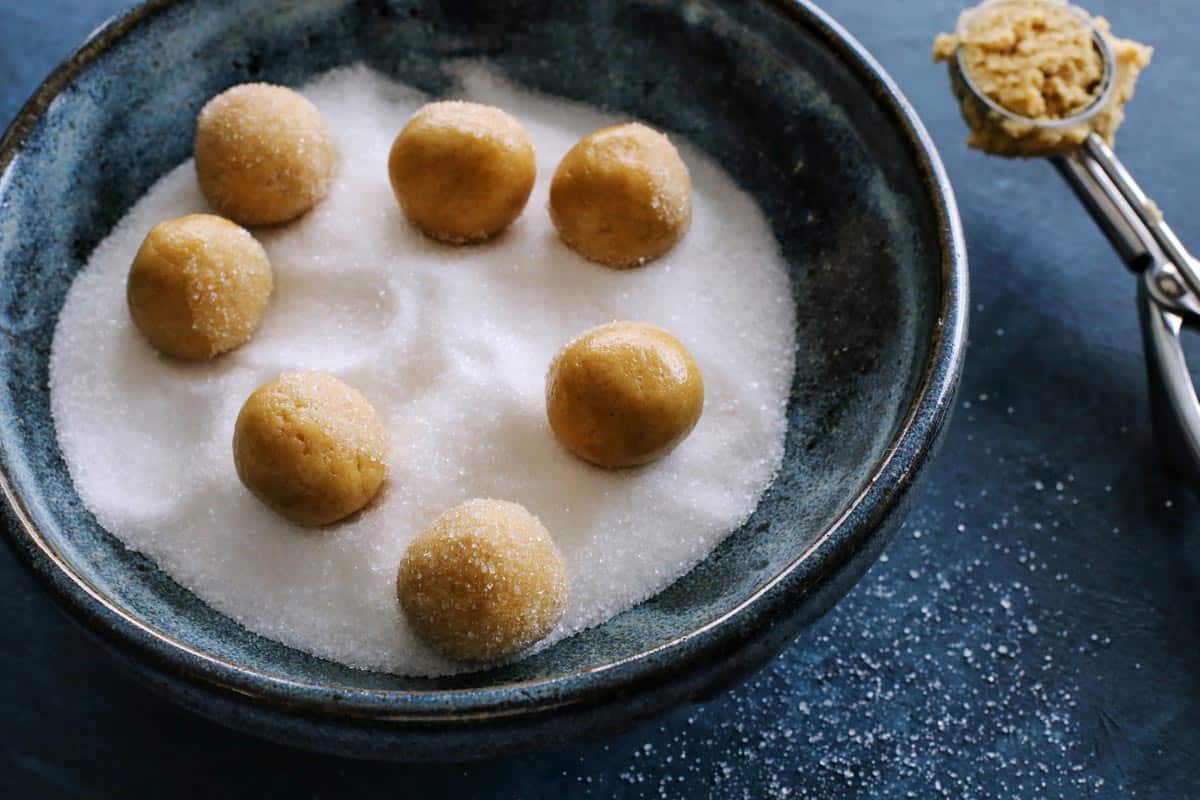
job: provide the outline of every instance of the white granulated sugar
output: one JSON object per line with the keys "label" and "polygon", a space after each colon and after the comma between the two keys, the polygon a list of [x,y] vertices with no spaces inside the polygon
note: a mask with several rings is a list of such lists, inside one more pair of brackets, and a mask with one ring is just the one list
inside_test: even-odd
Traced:
{"label": "white granulated sugar", "polygon": [[[335,70],[301,90],[325,115],[341,156],[330,194],[316,209],[291,226],[257,232],[275,269],[276,291],[260,330],[248,344],[207,364],[181,363],[159,356],[132,326],[124,299],[127,270],[146,232],[160,220],[206,209],[189,160],[160,180],[97,248],[68,295],[54,339],[51,368],[52,406],[62,450],[80,495],[100,523],[217,609],[264,636],[347,665],[417,675],[457,670],[414,638],[395,601],[394,576],[406,545],[442,511],[473,496],[520,501],[544,522],[565,555],[572,583],[569,607],[552,640],[594,625],[652,595],[686,572],[751,513],[780,464],[785,428],[784,410],[793,371],[794,313],[784,262],[761,211],[707,156],[675,137],[693,180],[694,216],[690,232],[671,254],[639,270],[615,271],[582,259],[560,243],[546,209],[548,186],[559,159],[582,135],[625,118],[513,88],[473,65],[459,65],[463,97],[503,107],[525,125],[537,150],[538,180],[528,207],[510,231],[492,243],[464,248],[433,243],[406,223],[392,194],[385,165],[392,139],[426,98],[361,67]],[[256,387],[295,367],[329,371],[360,390],[377,409],[391,441],[386,489],[366,512],[339,526],[316,531],[297,528],[265,508],[244,489],[235,473],[230,440],[240,406]],[[641,320],[668,328],[691,350],[702,370],[707,394],[703,415],[694,433],[665,460],[634,471],[603,471],[574,458],[552,437],[544,409],[544,375],[555,351],[585,329],[616,319]]]}

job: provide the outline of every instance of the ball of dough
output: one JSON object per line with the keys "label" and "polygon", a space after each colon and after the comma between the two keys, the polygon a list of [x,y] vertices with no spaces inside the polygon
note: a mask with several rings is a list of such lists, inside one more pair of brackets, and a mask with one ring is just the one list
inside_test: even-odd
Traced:
{"label": "ball of dough", "polygon": [[329,374],[311,371],[287,372],[256,390],[246,401],[235,423],[233,447],[236,470],[244,485],[261,501],[294,523],[307,526],[320,526],[335,522],[365,507],[381,488],[386,472],[387,443],[384,428],[371,404],[356,390]]}
{"label": "ball of dough", "polygon": [[469,102],[451,101],[427,104],[417,112],[393,142],[388,165],[393,192],[407,217],[429,237],[451,243],[466,243],[484,240],[501,232],[520,215],[531,193],[536,173],[534,150],[524,129],[513,117],[498,108]]}
{"label": "ball of dough", "polygon": [[266,252],[248,231],[227,220],[213,215],[191,214],[159,223],[149,231],[133,261],[127,280],[127,301],[133,321],[154,347],[166,354],[183,359],[206,359],[245,344],[259,325],[273,289],[272,271]]}
{"label": "ball of dough", "polygon": [[549,203],[552,220],[566,244],[586,258],[613,267],[624,268],[641,265],[666,253],[683,237],[691,221],[691,185],[688,170],[667,136],[637,122],[599,129],[578,142],[562,159],[552,180]]}
{"label": "ball of dough", "polygon": [[325,196],[333,176],[337,156],[322,115],[312,103],[292,89],[261,83],[236,85],[210,100],[199,113],[194,144],[195,165],[200,188],[211,206],[221,214],[248,226],[271,225],[289,221],[308,211]]}
{"label": "ball of dough", "polygon": [[700,370],[688,350],[669,332],[645,323],[622,321],[593,328],[565,346],[551,363],[547,379],[546,402],[549,422],[557,438],[579,458],[608,469],[643,465],[667,455],[693,430],[703,409],[704,389]]}
{"label": "ball of dough", "polygon": [[[1011,0],[1002,3],[988,2],[961,12],[955,34],[940,33],[934,41],[933,60],[948,62],[952,91],[959,101],[963,118],[969,127],[968,146],[1004,157],[1046,157],[1071,153],[1093,132],[1111,145],[1123,121],[1125,104],[1133,97],[1140,72],[1149,65],[1154,49],[1138,42],[1113,36],[1107,20],[1097,17],[1089,25],[1071,5],[1040,0]],[[1103,59],[1094,44],[1097,31],[1105,39],[1115,58],[1112,92],[1104,106],[1085,118],[1076,117],[1097,99],[1104,71]],[[964,75],[968,75],[977,89],[1001,107],[1028,119],[1015,119],[1000,114],[981,100],[967,84]]]}
{"label": "ball of dough", "polygon": [[518,503],[487,499],[473,499],[446,511],[409,545],[397,573],[397,594],[400,605],[417,634],[445,656],[466,661],[489,661],[517,653],[547,636],[565,612],[569,583],[563,558],[542,523]]}

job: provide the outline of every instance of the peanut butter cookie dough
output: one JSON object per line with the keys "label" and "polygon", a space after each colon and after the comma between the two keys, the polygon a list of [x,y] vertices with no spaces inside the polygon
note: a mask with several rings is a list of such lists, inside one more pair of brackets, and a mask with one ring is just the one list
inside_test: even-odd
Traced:
{"label": "peanut butter cookie dough", "polygon": [[549,203],[551,218],[565,243],[585,258],[616,268],[636,267],[667,253],[685,234],[691,222],[691,182],[687,168],[667,136],[636,122],[599,129],[581,140],[562,158],[551,183]]}
{"label": "peanut butter cookie dough", "polygon": [[[1045,157],[1069,152],[1094,131],[1111,144],[1124,117],[1123,106],[1132,97],[1139,72],[1149,64],[1153,48],[1111,35],[1107,20],[1095,17],[1094,23],[1113,51],[1116,69],[1113,90],[1104,108],[1076,123],[1053,125],[1080,113],[1097,100],[1103,88],[1104,64],[1093,40],[1092,30],[1077,9],[1055,0],[999,0],[962,12],[956,34],[940,34],[934,42],[934,61],[949,61],[953,89],[960,102],[963,116],[971,130],[967,145],[994,155],[1024,157]],[[956,59],[980,91],[998,105],[1030,121],[1012,119],[997,113],[972,94],[957,70]]]}
{"label": "peanut butter cookie dough", "polygon": [[396,138],[390,151],[388,167],[393,191],[406,216],[429,237],[456,244],[479,242],[499,234],[522,213],[536,179],[535,152],[526,132],[515,118],[494,106],[458,101],[433,102],[421,108]]}
{"label": "peanut butter cookie dough", "polygon": [[259,325],[273,289],[273,275],[266,251],[248,231],[221,217],[204,214],[189,214],[156,224],[146,236],[133,261],[126,283],[127,303],[134,323],[156,349],[168,355],[185,360],[207,359],[245,344]]}
{"label": "peanut butter cookie dough", "polygon": [[518,503],[477,498],[458,505],[440,516],[408,546],[397,574],[397,595],[402,609],[420,637],[444,655],[463,661],[488,661],[513,655],[546,637],[562,617],[567,602],[568,580],[565,563],[549,533],[537,518]]}
{"label": "peanut butter cookie dough", "polygon": [[236,470],[244,485],[261,501],[286,518],[300,525],[319,526],[333,523],[365,507],[379,490],[385,477],[387,445],[384,429],[372,405],[356,390],[329,374],[311,371],[287,372],[256,390],[245,402],[235,424],[233,448]]}
{"label": "peanut butter cookie dough", "polygon": [[203,194],[215,211],[241,224],[251,226],[274,225],[292,220],[308,211],[326,195],[336,165],[336,153],[322,115],[312,103],[296,91],[284,87],[260,83],[236,85],[208,101],[198,116],[194,147],[196,174]]}
{"label": "peanut butter cookie dough", "polygon": [[689,351],[669,332],[645,323],[621,321],[594,328],[566,345],[551,363],[547,379],[546,398],[548,419],[556,436],[573,454],[595,465],[608,468],[632,467],[648,463],[669,454],[694,428],[703,410],[704,388],[700,370]]}

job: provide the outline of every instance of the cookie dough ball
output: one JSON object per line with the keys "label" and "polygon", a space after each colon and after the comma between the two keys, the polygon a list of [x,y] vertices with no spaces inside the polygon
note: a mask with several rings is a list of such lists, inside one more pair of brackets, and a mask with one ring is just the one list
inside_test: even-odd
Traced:
{"label": "cookie dough ball", "polygon": [[667,455],[693,430],[703,409],[704,391],[700,370],[688,350],[666,330],[644,323],[621,321],[594,328],[565,346],[553,360],[547,377],[546,400],[549,422],[557,438],[578,457],[606,469],[643,465]]}
{"label": "cookie dough ball", "polygon": [[[1010,157],[1044,157],[1070,153],[1094,131],[1111,145],[1124,117],[1124,106],[1133,96],[1139,74],[1150,62],[1153,48],[1112,35],[1107,21],[1097,16],[1090,25],[1073,6],[1041,0],[1008,0],[1002,3],[986,3],[962,13],[955,34],[939,34],[934,44],[934,60],[948,62],[952,89],[960,103],[962,116],[970,129],[967,145],[991,154]],[[1105,104],[1087,118],[1074,118],[1096,103],[1103,88],[1104,64],[1094,42],[1093,26],[1107,42],[1116,60],[1112,92]],[[997,113],[970,90],[963,72],[989,100],[1024,119],[1016,119]]]}
{"label": "cookie dough ball", "polygon": [[568,580],[564,560],[542,523],[518,503],[489,499],[472,499],[445,512],[409,545],[397,573],[397,593],[400,605],[418,635],[445,656],[464,661],[489,661],[515,654],[547,636],[562,617],[567,602]]}
{"label": "cookie dough ball", "polygon": [[246,226],[282,224],[305,213],[324,197],[332,179],[337,157],[323,118],[315,106],[300,94],[288,88],[260,83],[236,85],[207,102],[198,117],[194,146],[195,164],[200,188],[211,206],[221,214]]}
{"label": "cookie dough ball", "polygon": [[451,243],[477,242],[498,234],[520,215],[531,193],[536,174],[534,150],[524,129],[513,117],[498,108],[469,102],[451,101],[427,104],[417,112],[393,142],[388,167],[393,191],[407,217],[429,237]]}
{"label": "cookie dough ball", "polygon": [[599,129],[578,142],[561,160],[550,187],[550,214],[565,243],[586,258],[612,267],[625,268],[641,265],[666,253],[683,237],[691,221],[691,185],[688,170],[667,136],[637,122]]}
{"label": "cookie dough ball", "polygon": [[223,218],[204,214],[192,214],[162,222],[151,228],[134,259],[127,280],[127,300],[133,321],[155,348],[168,355],[189,360],[207,359],[246,343],[260,323],[273,288],[272,270],[265,250],[248,231]]}
{"label": "cookie dough ball", "polygon": [[287,372],[256,390],[246,401],[236,421],[233,442],[235,466],[241,481],[257,498],[283,516],[299,525],[318,526],[335,522],[366,507],[379,490],[385,477],[387,444],[384,428],[371,405],[359,392],[331,375],[310,371]]}

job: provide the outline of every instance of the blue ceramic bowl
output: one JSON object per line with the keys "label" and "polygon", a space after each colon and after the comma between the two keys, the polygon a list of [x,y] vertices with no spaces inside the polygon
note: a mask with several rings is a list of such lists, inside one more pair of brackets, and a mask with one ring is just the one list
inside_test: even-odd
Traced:
{"label": "blue ceramic bowl", "polygon": [[[458,0],[155,1],[107,24],[41,86],[0,143],[0,485],[7,499],[6,539],[69,615],[149,683],[201,714],[280,741],[343,754],[416,760],[482,756],[615,729],[718,692],[756,669],[845,593],[884,547],[950,413],[963,355],[967,289],[964,244],[950,187],[928,135],[889,78],[860,46],[812,5],[794,0],[727,0],[476,3]],[[69,285],[92,249],[155,179],[190,155],[194,115],[206,99],[231,84],[255,79],[297,85],[319,71],[359,60],[435,94],[452,89],[440,65],[460,57],[483,58],[517,83],[638,116],[687,137],[713,155],[763,206],[791,269],[800,345],[783,469],[751,519],[694,570],[649,602],[514,665],[450,678],[417,679],[353,670],[306,655],[250,633],[212,610],[99,527],[75,493],[60,454],[49,409],[47,370],[52,331]]]}

